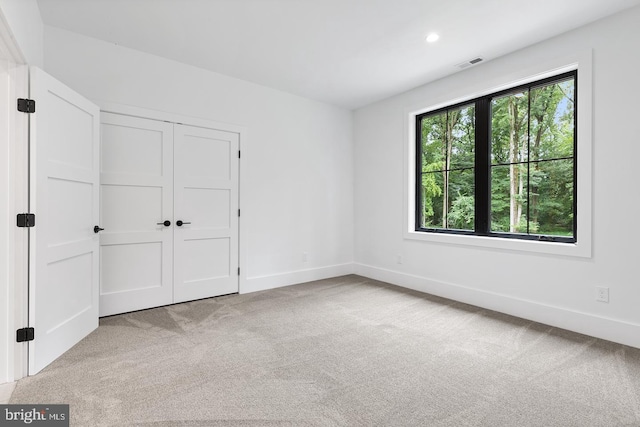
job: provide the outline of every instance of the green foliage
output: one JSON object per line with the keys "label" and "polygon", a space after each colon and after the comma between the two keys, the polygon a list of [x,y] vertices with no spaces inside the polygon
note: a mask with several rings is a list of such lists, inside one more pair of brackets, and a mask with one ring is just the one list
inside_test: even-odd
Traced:
{"label": "green foliage", "polygon": [[[434,211],[433,207],[434,199],[442,195],[442,189],[438,185],[436,179],[435,174],[431,173],[423,173],[422,178],[422,191],[424,212],[423,213],[425,220],[431,222],[434,216]],[[423,168],[423,172],[433,172],[433,165],[425,165]]]}
{"label": "green foliage", "polygon": [[[467,106],[458,109],[438,113],[424,117],[421,122],[422,180],[421,190],[422,212],[422,226],[432,228],[459,228],[458,224],[469,229],[465,222],[456,217],[455,222],[451,220],[450,215],[455,203],[459,197],[473,196],[474,179],[472,171],[475,161],[475,115],[473,106]],[[459,215],[459,211],[455,211],[454,215]]]}
{"label": "green foliage", "polygon": [[452,203],[452,207],[447,219],[451,228],[457,229],[474,230],[475,209],[474,196],[460,196]]}
{"label": "green foliage", "polygon": [[[529,98],[528,93],[518,93],[493,99],[491,103],[491,156],[492,164],[505,164],[516,162],[526,161],[527,155],[526,125],[528,118],[527,111]],[[514,139],[514,150],[511,154],[511,148],[512,136]]]}

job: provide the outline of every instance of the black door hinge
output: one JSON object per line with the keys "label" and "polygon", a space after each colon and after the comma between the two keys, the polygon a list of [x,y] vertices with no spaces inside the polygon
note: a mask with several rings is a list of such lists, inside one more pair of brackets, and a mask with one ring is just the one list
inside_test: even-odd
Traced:
{"label": "black door hinge", "polygon": [[35,333],[34,328],[30,327],[19,329],[16,332],[16,341],[18,342],[22,342],[33,341],[34,339]]}
{"label": "black door hinge", "polygon": [[238,151],[238,158],[241,158],[241,151]]}
{"label": "black door hinge", "polygon": [[34,227],[35,225],[35,214],[27,213],[23,213],[21,214],[17,214],[17,227]]}
{"label": "black door hinge", "polygon": [[242,216],[241,215],[241,212],[239,208],[238,210],[238,217]]}
{"label": "black door hinge", "polygon": [[26,113],[35,113],[35,109],[36,105],[35,100],[28,99],[18,98],[17,103],[17,107],[18,111]]}
{"label": "black door hinge", "polygon": [[240,275],[240,267],[238,267],[238,275]]}

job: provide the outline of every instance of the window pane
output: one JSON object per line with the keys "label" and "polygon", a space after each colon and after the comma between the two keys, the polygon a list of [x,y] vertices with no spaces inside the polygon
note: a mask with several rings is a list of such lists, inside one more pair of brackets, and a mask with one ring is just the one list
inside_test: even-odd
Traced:
{"label": "window pane", "polygon": [[530,141],[531,161],[546,159],[573,157],[574,153],[574,79],[531,89],[531,136]]}
{"label": "window pane", "polygon": [[449,229],[466,230],[474,230],[475,210],[475,200],[474,169],[464,169],[466,170],[454,171],[449,172],[449,179],[447,225]]}
{"label": "window pane", "polygon": [[530,192],[530,228],[532,234],[573,236],[573,211],[574,203],[573,199],[574,167],[573,160],[555,160],[536,163],[532,163],[530,169],[531,173]]}
{"label": "window pane", "polygon": [[446,112],[421,118],[421,139],[422,161],[422,172],[430,172],[438,170],[443,170],[445,167],[445,161],[446,119]]}
{"label": "window pane", "polygon": [[444,192],[443,187],[443,172],[431,172],[422,174],[422,208],[420,226],[424,228],[443,228],[443,196]]}
{"label": "window pane", "polygon": [[514,165],[492,166],[491,171],[491,231],[496,232],[527,233],[527,217],[528,181],[527,164],[516,164]]}
{"label": "window pane", "polygon": [[449,165],[449,169],[457,169],[474,167],[475,159],[475,107],[472,105],[449,111],[447,124],[448,128],[447,134],[447,138],[450,142],[449,150],[448,154],[450,158]]}
{"label": "window pane", "polygon": [[[426,228],[468,230],[474,230],[475,210],[475,200],[474,169],[469,169],[454,171],[443,171],[426,173],[422,174],[422,186],[423,190],[421,227]],[[448,186],[443,185],[446,180]]]}
{"label": "window pane", "polygon": [[491,160],[492,164],[507,164],[528,161],[528,100],[528,91],[524,91],[492,99],[491,104]]}
{"label": "window pane", "polygon": [[419,186],[419,226],[423,228],[433,228],[442,223],[442,201],[443,187],[442,170],[444,166],[444,156],[446,120],[446,112],[423,117],[420,123],[421,127],[420,144],[420,173],[419,178],[421,182]]}
{"label": "window pane", "polygon": [[[427,116],[421,119],[421,148],[422,152],[420,196],[421,207],[419,224],[424,228],[440,228],[473,230],[474,215],[474,179],[473,168],[475,164],[475,106],[470,105]],[[449,218],[451,212],[453,217]]]}

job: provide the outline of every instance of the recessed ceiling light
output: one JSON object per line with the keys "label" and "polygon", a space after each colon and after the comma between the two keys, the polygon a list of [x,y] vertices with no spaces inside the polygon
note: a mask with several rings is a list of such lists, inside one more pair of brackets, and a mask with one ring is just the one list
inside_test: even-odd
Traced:
{"label": "recessed ceiling light", "polygon": [[438,40],[440,36],[439,35],[435,33],[431,33],[426,37],[426,41],[429,43],[433,43],[437,41]]}

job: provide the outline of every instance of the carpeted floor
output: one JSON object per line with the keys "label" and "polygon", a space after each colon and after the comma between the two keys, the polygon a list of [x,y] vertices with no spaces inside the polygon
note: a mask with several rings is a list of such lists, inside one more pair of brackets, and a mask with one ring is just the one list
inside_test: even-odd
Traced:
{"label": "carpeted floor", "polygon": [[71,426],[520,426],[640,426],[640,350],[635,349],[354,276],[348,276],[262,292],[209,299],[102,319],[98,329],[38,375],[19,381],[10,403],[70,403]]}

